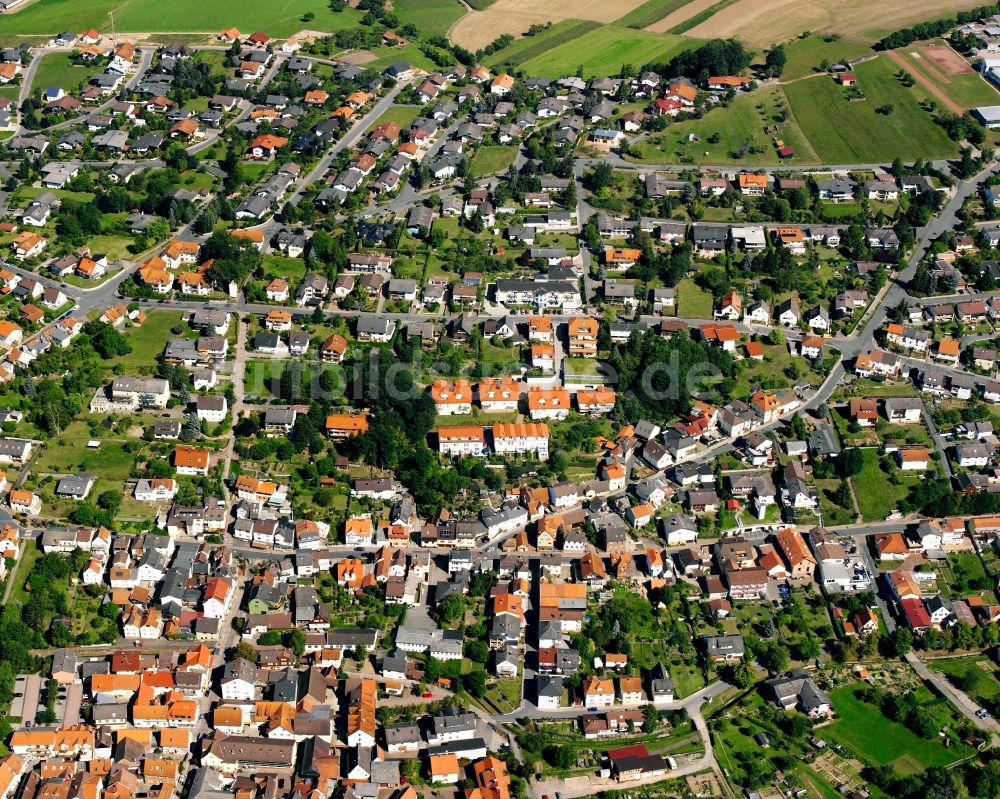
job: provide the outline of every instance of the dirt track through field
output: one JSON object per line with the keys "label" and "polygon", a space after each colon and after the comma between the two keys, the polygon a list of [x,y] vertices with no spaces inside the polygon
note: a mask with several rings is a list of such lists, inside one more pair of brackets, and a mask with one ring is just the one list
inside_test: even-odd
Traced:
{"label": "dirt track through field", "polygon": [[901,53],[895,50],[887,50],[888,57],[908,73],[942,105],[946,108],[959,116],[964,115],[964,109],[944,93],[931,79],[905,59]]}

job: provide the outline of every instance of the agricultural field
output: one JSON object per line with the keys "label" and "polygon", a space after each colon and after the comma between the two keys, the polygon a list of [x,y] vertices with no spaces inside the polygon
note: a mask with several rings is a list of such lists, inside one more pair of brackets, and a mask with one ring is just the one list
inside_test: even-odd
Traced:
{"label": "agricultural field", "polygon": [[616,26],[605,26],[589,32],[576,39],[553,48],[542,54],[523,63],[521,67],[527,74],[557,77],[574,73],[582,66],[584,78],[618,74],[623,64],[631,64],[637,69],[648,63],[664,62],[695,43],[677,36],[659,35]]}
{"label": "agricultural field", "polygon": [[76,93],[79,86],[87,83],[95,71],[93,67],[76,66],[70,62],[68,53],[48,53],[40,59],[34,75],[32,89],[37,95],[50,86],[59,87],[68,93]]}
{"label": "agricultural field", "polygon": [[691,36],[706,38],[737,36],[751,47],[763,47],[790,39],[806,31],[840,34],[875,41],[887,33],[916,22],[944,16],[950,12],[974,7],[976,3],[965,0],[895,0],[874,4],[868,0],[818,0],[812,3],[804,3],[796,0],[736,0],[689,30]]}
{"label": "agricultural field", "polygon": [[678,27],[682,27],[689,21],[705,13],[709,9],[713,8],[719,0],[691,0],[689,2],[678,5],[658,20],[652,21],[646,26],[646,30],[659,33],[669,32]]}
{"label": "agricultural field", "polygon": [[[665,32],[679,34],[685,33],[710,18],[735,2],[737,0],[717,0],[711,3],[699,2],[681,10],[667,20]],[[679,22],[673,23],[673,19],[681,18]]]}
{"label": "agricultural field", "polygon": [[504,34],[520,36],[533,25],[543,25],[548,22],[557,22],[568,19],[589,20],[605,23],[610,23],[643,4],[640,0],[555,0],[542,4],[534,0],[497,0],[484,11],[474,11],[467,14],[453,27],[451,34],[452,41],[470,50],[480,49]]}
{"label": "agricultural field", "polygon": [[600,27],[597,22],[568,19],[554,24],[539,33],[518,39],[506,47],[486,57],[483,62],[489,66],[505,65],[514,67],[543,54],[560,44],[572,41],[588,32]]}
{"label": "agricultural field", "polygon": [[[896,68],[891,60],[881,57],[857,66],[859,86],[867,99],[860,102],[848,101],[845,90],[825,76],[800,81],[783,86],[792,114],[820,160],[832,164],[887,162],[897,157],[908,159],[954,157],[957,146],[919,103],[922,95],[918,90],[905,88],[895,76]],[[877,113],[876,109],[891,106],[891,113]]]}
{"label": "agricultural field", "polygon": [[634,10],[615,21],[615,24],[640,29],[649,27],[689,4],[693,0],[648,0]]}
{"label": "agricultural field", "polygon": [[[81,30],[91,26],[105,32],[111,25],[110,12],[114,11],[114,27],[119,32],[156,32],[165,31],[214,33],[224,28],[234,26],[245,32],[263,30],[273,37],[284,37],[306,28],[328,31],[337,31],[357,23],[361,13],[349,8],[337,13],[330,11],[326,4],[318,4],[308,0],[286,0],[280,3],[249,3],[238,0],[214,0],[210,4],[197,0],[177,0],[171,3],[164,3],[153,0],[75,0],[70,3],[63,0],[37,0],[19,11],[4,16],[0,23],[0,36],[9,38],[13,35],[49,35],[65,29]],[[302,16],[311,12],[315,18],[308,22],[303,21]]]}
{"label": "agricultural field", "polygon": [[[645,163],[705,163],[753,166],[758,165],[777,165],[779,161],[774,140],[779,140],[796,149],[794,163],[814,163],[820,160],[801,129],[780,87],[768,87],[754,93],[739,95],[728,108],[714,109],[701,118],[669,125],[663,132],[652,134],[632,149],[639,154],[635,160]],[[768,128],[774,132],[769,137]]]}
{"label": "agricultural field", "polygon": [[470,165],[470,177],[477,178],[505,171],[516,159],[518,152],[517,147],[507,146],[484,146],[479,148]]}

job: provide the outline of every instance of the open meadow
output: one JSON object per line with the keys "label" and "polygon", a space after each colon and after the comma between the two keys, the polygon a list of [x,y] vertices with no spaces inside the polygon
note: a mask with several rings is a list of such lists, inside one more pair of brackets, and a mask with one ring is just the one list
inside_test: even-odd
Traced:
{"label": "open meadow", "polygon": [[[857,66],[858,86],[867,98],[863,101],[849,101],[845,90],[827,76],[805,79],[783,86],[792,114],[821,161],[832,164],[888,162],[898,157],[910,160],[917,158],[932,159],[954,157],[958,149],[928,112],[919,103],[926,95],[919,87],[907,88],[895,77],[896,65],[888,58],[880,57]],[[889,109],[891,113],[879,113],[877,109]]]}

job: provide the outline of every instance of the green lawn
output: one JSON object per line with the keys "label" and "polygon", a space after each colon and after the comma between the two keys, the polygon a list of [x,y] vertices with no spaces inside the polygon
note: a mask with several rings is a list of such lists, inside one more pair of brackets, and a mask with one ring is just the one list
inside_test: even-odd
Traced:
{"label": "green lawn", "polygon": [[786,64],[782,74],[782,81],[789,81],[819,71],[820,64],[825,60],[831,65],[843,61],[847,61],[862,55],[870,50],[870,44],[850,39],[827,37],[821,34],[812,34],[805,37],[795,39],[785,44]]}
{"label": "green lawn", "polygon": [[[271,359],[267,360],[251,360],[247,361],[245,373],[245,394],[260,397],[265,397],[269,394],[277,394],[280,390],[281,377],[290,361],[282,359]],[[310,386],[312,379],[313,371],[307,364],[303,369],[303,386]]]}
{"label": "green lawn", "polygon": [[184,330],[180,337],[192,337],[196,334],[182,321],[181,313],[155,309],[147,312],[147,319],[141,327],[132,327],[125,330],[125,335],[132,347],[132,352],[114,360],[115,364],[121,363],[127,372],[143,368],[149,372],[155,367],[157,358],[162,353],[168,339],[178,337],[171,329],[178,326]]}
{"label": "green lawn", "polygon": [[692,280],[686,278],[678,283],[676,288],[678,311],[679,315],[685,318],[702,319],[711,319],[713,311],[713,297],[701,288]]}
{"label": "green lawn", "polygon": [[69,54],[56,52],[42,56],[33,79],[33,91],[40,93],[50,86],[57,86],[62,88],[68,93],[77,94],[79,85],[87,82],[96,70],[92,67],[74,66],[69,59]]}
{"label": "green lawn", "polygon": [[741,94],[726,108],[714,109],[701,118],[669,125],[663,132],[652,134],[637,146],[640,161],[652,163],[702,163],[742,165],[772,165],[780,163],[773,138],[765,133],[765,126],[777,128],[777,138],[795,150],[794,163],[812,163],[818,160],[803,132],[790,112],[789,105],[780,87],[767,87],[751,94]]}
{"label": "green lawn", "polygon": [[42,552],[34,539],[26,539],[23,552],[18,559],[16,569],[9,574],[8,579],[14,581],[10,596],[9,601],[25,603],[29,597],[28,593],[24,590],[27,577],[30,573],[35,561],[41,556]]}
{"label": "green lawn", "polygon": [[899,500],[905,498],[913,485],[922,479],[920,474],[899,472],[902,481],[897,486],[888,482],[887,475],[880,469],[878,452],[874,449],[863,449],[864,466],[862,471],[851,479],[859,505],[865,521],[883,521],[891,511],[895,510]]}
{"label": "green lawn", "polygon": [[993,600],[992,591],[993,581],[987,573],[979,554],[972,552],[950,553],[947,563],[949,568],[943,572],[949,575],[949,590],[955,597],[966,597],[972,595],[978,595],[990,604]]}
{"label": "green lawn", "polygon": [[[305,28],[332,32],[354,26],[360,18],[360,12],[349,8],[337,13],[330,11],[328,5],[307,0],[284,0],[272,3],[237,0],[214,0],[210,4],[199,0],[176,0],[168,4],[153,0],[37,0],[15,14],[5,15],[0,22],[0,36],[7,37],[18,35],[49,35],[65,29],[79,30],[94,27],[102,31],[110,30],[111,23],[110,12],[114,11],[114,25],[117,32],[202,31],[213,33],[233,25],[247,34],[261,29],[273,37],[285,37]],[[301,19],[309,11],[316,17],[307,23]]]}
{"label": "green lawn", "polygon": [[487,145],[479,148],[471,163],[469,172],[472,178],[477,178],[505,171],[516,159],[518,152],[518,148],[513,146],[495,146]]}
{"label": "green lawn", "polygon": [[946,748],[936,739],[921,738],[905,726],[890,720],[877,708],[860,700],[855,694],[859,686],[846,686],[832,691],[830,696],[839,720],[822,730],[822,737],[831,738],[850,748],[865,759],[892,766],[903,773],[913,773],[932,766],[945,766],[969,754],[969,748],[959,744]]}
{"label": "green lawn", "polygon": [[402,24],[413,24],[423,35],[445,35],[451,26],[467,12],[457,0],[405,0],[393,5],[393,12]]}
{"label": "green lawn", "polygon": [[[907,160],[918,158],[935,159],[953,157],[957,152],[957,146],[918,104],[922,95],[916,90],[903,87],[894,76],[896,67],[888,58],[881,57],[857,66],[858,82],[867,99],[862,102],[850,102],[846,96],[846,90],[837,85],[832,78],[823,77],[795,82],[784,87],[793,116],[822,162],[837,164],[887,162],[897,157]],[[876,108],[892,106],[892,114],[878,114]]]}
{"label": "green lawn", "polygon": [[421,49],[422,45],[415,42],[411,42],[405,45],[389,46],[374,48],[370,51],[376,59],[363,65],[367,68],[379,70],[396,60],[404,60],[409,62],[414,66],[432,73],[439,68]]}
{"label": "green lawn", "polygon": [[1000,699],[1000,682],[997,678],[996,668],[987,656],[976,656],[928,660],[927,663],[930,668],[947,676],[952,683],[978,703],[992,709],[996,708]]}
{"label": "green lawn", "polygon": [[582,66],[584,78],[617,74],[623,65],[629,64],[638,69],[648,64],[665,62],[678,53],[695,45],[694,40],[667,34],[656,34],[612,25],[608,25],[590,31],[576,38],[553,47],[523,63],[523,69],[527,74],[554,77],[573,74]]}
{"label": "green lawn", "polygon": [[232,70],[226,66],[227,53],[223,51],[211,50],[198,50],[194,55],[194,60],[200,63],[204,63],[209,65],[213,74],[229,76]]}
{"label": "green lawn", "polygon": [[[133,242],[132,238],[115,235],[99,235],[88,240],[88,244],[94,253],[102,253],[106,255],[110,263],[131,257],[127,248]],[[92,285],[92,281],[85,281],[84,286],[88,287]]]}
{"label": "green lawn", "polygon": [[529,60],[542,55],[551,49],[561,44],[575,40],[587,33],[600,27],[598,22],[567,19],[554,24],[537,34],[517,39],[505,48],[484,58],[484,62],[489,66],[505,65],[511,67],[518,66]]}
{"label": "green lawn", "polygon": [[419,115],[421,109],[417,106],[394,105],[388,109],[369,126],[368,130],[371,130],[380,125],[388,123],[394,123],[399,126],[402,131],[408,129],[413,120]]}
{"label": "green lawn", "polygon": [[132,454],[126,452],[120,442],[103,441],[100,447],[95,449],[88,449],[86,445],[91,438],[85,427],[79,437],[72,435],[72,428],[57,439],[48,443],[43,453],[37,460],[34,466],[35,472],[60,474],[80,471],[96,474],[102,479],[124,481],[129,475],[134,458]]}
{"label": "green lawn", "polygon": [[265,276],[282,277],[293,282],[301,279],[305,274],[305,264],[303,260],[299,258],[292,258],[275,255],[269,255],[264,258],[263,267]]}
{"label": "green lawn", "polygon": [[84,203],[92,202],[96,195],[91,192],[75,191],[60,189],[47,189],[43,187],[27,186],[22,185],[11,195],[11,203],[16,207],[26,208],[32,199],[45,192],[50,192],[62,200],[74,200]]}
{"label": "green lawn", "polygon": [[627,14],[615,21],[615,25],[637,28],[644,28],[655,23],[688,4],[692,0],[647,0],[643,4],[637,7]]}

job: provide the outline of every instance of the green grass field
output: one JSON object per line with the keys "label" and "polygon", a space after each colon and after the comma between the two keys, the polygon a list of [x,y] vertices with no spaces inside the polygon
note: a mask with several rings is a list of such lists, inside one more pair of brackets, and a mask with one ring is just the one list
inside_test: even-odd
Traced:
{"label": "green grass field", "polygon": [[645,0],[647,1],[619,19],[615,20],[616,25],[641,29],[655,23],[688,4],[692,0]]}
{"label": "green grass field", "polygon": [[14,571],[8,576],[8,580],[14,580],[12,589],[9,598],[9,602],[19,602],[23,604],[28,601],[29,595],[25,588],[26,580],[34,564],[43,553],[34,539],[27,539],[24,544],[24,549],[18,560]]}
{"label": "green grass field", "polygon": [[713,310],[713,297],[701,288],[691,279],[684,279],[679,282],[676,289],[678,313],[684,317],[695,319],[711,319]]}
{"label": "green grass field", "polygon": [[862,449],[864,464],[862,471],[851,479],[862,514],[865,521],[883,521],[889,513],[895,509],[899,500],[905,498],[914,484],[920,481],[921,477],[918,473],[900,473],[901,481],[899,485],[893,485],[888,482],[886,474],[879,468],[879,456],[875,449]]}
{"label": "green grass field", "polygon": [[445,35],[453,23],[459,19],[465,14],[465,10],[457,0],[406,0],[393,5],[393,12],[402,24],[413,24],[423,35]]}
{"label": "green grass field", "polygon": [[[861,103],[846,100],[845,91],[831,79],[823,76],[786,85],[784,89],[796,121],[822,162],[836,164],[887,162],[897,157],[907,160],[918,158],[934,159],[952,157],[957,153],[957,146],[919,105],[922,94],[902,86],[894,76],[896,66],[885,57],[857,65],[859,84],[867,99]],[[878,114],[874,109],[891,104],[892,114]]]}
{"label": "green grass field", "polygon": [[103,479],[124,481],[128,477],[134,458],[122,448],[121,443],[104,441],[98,449],[89,449],[85,446],[89,438],[85,431],[81,438],[68,438],[69,433],[64,433],[59,439],[48,444],[45,451],[35,464],[36,472],[64,473],[81,471],[94,474]]}
{"label": "green grass field", "polygon": [[623,65],[630,64],[638,70],[646,64],[665,62],[684,49],[694,46],[694,40],[663,34],[657,34],[609,25],[589,31],[576,38],[547,50],[521,64],[527,74],[554,77],[573,74],[582,66],[584,77],[618,74]]}
{"label": "green grass field", "polygon": [[[115,363],[121,363],[128,373],[143,367],[150,371],[155,367],[157,357],[161,354],[168,339],[178,337],[194,337],[188,327],[182,320],[181,313],[155,309],[147,312],[146,322],[140,327],[130,327],[124,332],[132,347],[132,352],[119,358],[115,359]],[[183,328],[183,333],[179,336],[171,332],[174,327]]]}
{"label": "green grass field", "polygon": [[62,200],[73,200],[84,203],[92,202],[96,195],[91,192],[81,192],[59,189],[46,189],[41,187],[21,185],[11,196],[10,204],[15,207],[26,208],[32,199],[48,190]]}
{"label": "green grass field", "polygon": [[300,258],[292,258],[275,255],[269,255],[264,258],[263,267],[265,277],[272,276],[285,278],[291,281],[301,280],[305,273],[305,262]]}
{"label": "green grass field", "polygon": [[928,661],[929,667],[938,672],[945,674],[954,685],[967,694],[979,704],[995,708],[1000,700],[1000,685],[995,667],[986,656],[937,659]]}
{"label": "green grass field", "polygon": [[379,125],[390,123],[394,123],[399,126],[402,131],[408,129],[413,120],[417,117],[420,111],[420,107],[416,106],[401,106],[397,105],[389,108],[381,115],[369,126],[368,130],[372,130]]}
{"label": "green grass field", "polygon": [[634,148],[639,154],[638,160],[647,163],[702,163],[742,165],[776,165],[779,160],[774,142],[765,132],[765,126],[775,126],[778,132],[777,138],[795,149],[794,163],[815,163],[818,159],[796,121],[789,113],[788,103],[780,87],[767,87],[753,93],[738,96],[728,108],[713,109],[702,118],[671,124],[663,132],[652,134]]}
{"label": "green grass field", "polygon": [[[37,0],[18,12],[4,16],[0,23],[0,36],[7,38],[18,35],[51,35],[64,29],[81,30],[91,26],[103,31],[110,29],[111,22],[109,12],[114,11],[114,25],[118,32],[213,32],[233,26],[248,34],[261,29],[273,37],[285,37],[303,29],[334,31],[350,27],[359,21],[361,13],[349,8],[337,13],[330,11],[326,3],[316,3],[311,0],[282,0],[272,3],[255,0],[214,0],[210,4],[199,0],[178,0],[168,3],[146,0]],[[302,20],[303,15],[310,12],[316,17],[307,23]]]}
{"label": "green grass field", "polygon": [[516,40],[507,47],[486,57],[483,62],[489,66],[505,65],[513,67],[540,56],[556,46],[574,40],[588,32],[599,28],[600,24],[596,22],[567,19],[554,24],[542,32],[532,36],[526,36]]}
{"label": "green grass field", "polygon": [[376,59],[365,64],[365,68],[376,69],[381,69],[393,62],[399,60],[409,61],[412,65],[430,72],[437,70],[438,66],[422,52],[419,44],[411,42],[405,45],[375,48],[370,51]]}
{"label": "green grass field", "polygon": [[200,63],[205,63],[209,65],[213,74],[229,76],[232,70],[226,66],[226,59],[227,55],[224,51],[210,50],[198,50],[194,56],[194,60]]}
{"label": "green grass field", "polygon": [[[881,764],[892,765],[902,773],[914,773],[932,766],[945,766],[960,759],[972,750],[959,744],[946,749],[938,739],[921,738],[906,727],[885,717],[878,708],[864,702],[855,696],[856,686],[848,686],[831,691],[831,699],[839,720],[823,729],[823,737],[831,738],[847,746],[865,758]],[[927,704],[926,691],[920,691],[921,705]],[[945,711],[942,715],[951,715]]]}
{"label": "green grass field", "polygon": [[781,78],[784,83],[816,72],[824,60],[832,64],[857,58],[870,50],[869,44],[851,39],[824,36],[819,33],[795,39],[785,45],[786,65]]}
{"label": "green grass field", "polygon": [[517,156],[518,148],[511,146],[484,146],[479,148],[470,165],[470,177],[478,178],[504,171],[513,163]]}
{"label": "green grass field", "polygon": [[40,93],[50,86],[57,86],[63,88],[67,93],[76,94],[79,84],[86,83],[97,70],[91,67],[74,66],[70,61],[68,53],[48,53],[41,58],[34,76],[32,89],[35,93]]}

